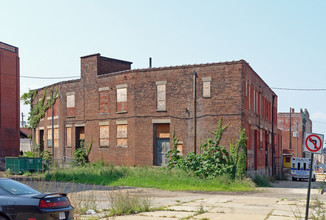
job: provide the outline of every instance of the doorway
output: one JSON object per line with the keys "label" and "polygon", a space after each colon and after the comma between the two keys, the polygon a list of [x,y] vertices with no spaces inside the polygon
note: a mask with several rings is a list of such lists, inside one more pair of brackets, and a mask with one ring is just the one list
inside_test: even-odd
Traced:
{"label": "doorway", "polygon": [[83,127],[76,127],[76,149],[81,148],[79,147],[83,146],[85,139],[85,128]]}
{"label": "doorway", "polygon": [[267,169],[268,165],[268,132],[267,131],[263,131],[265,132],[265,166]]}
{"label": "doorway", "polygon": [[167,164],[168,162],[168,152],[170,149],[170,124],[154,124],[154,153],[153,158],[154,163],[153,164],[157,166],[163,166]]}
{"label": "doorway", "polygon": [[44,150],[44,130],[39,130],[39,141],[40,147],[39,145],[40,149],[40,153],[42,153]]}

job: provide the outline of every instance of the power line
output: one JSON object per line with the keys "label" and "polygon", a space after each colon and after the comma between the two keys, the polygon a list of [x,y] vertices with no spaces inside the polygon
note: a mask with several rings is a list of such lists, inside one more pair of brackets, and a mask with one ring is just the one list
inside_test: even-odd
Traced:
{"label": "power line", "polygon": [[319,123],[326,124],[326,122],[318,121],[311,121],[314,123]]}
{"label": "power line", "polygon": [[74,76],[60,77],[43,77],[29,76],[20,76],[21,78],[25,78],[40,79],[63,79],[74,78],[78,78],[81,76]]}
{"label": "power line", "polygon": [[[31,76],[25,75],[21,75],[18,77],[23,78],[39,79],[67,79],[76,78],[80,78],[80,76],[69,76],[61,77],[63,76],[59,77],[47,77]],[[3,75],[11,77],[16,77],[16,75],[9,74],[5,73],[1,73],[1,75]]]}
{"label": "power line", "polygon": [[285,88],[275,87],[271,87],[271,89],[284,90],[300,91],[326,91],[326,89],[320,88],[313,89],[299,88]]}

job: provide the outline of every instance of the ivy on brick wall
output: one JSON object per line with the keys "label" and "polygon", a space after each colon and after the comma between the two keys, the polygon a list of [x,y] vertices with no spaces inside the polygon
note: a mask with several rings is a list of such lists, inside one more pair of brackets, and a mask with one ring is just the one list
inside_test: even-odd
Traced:
{"label": "ivy on brick wall", "polygon": [[58,89],[57,88],[54,92],[54,87],[53,85],[51,89],[53,92],[53,97],[52,102],[51,104],[51,99],[46,99],[47,92],[48,88],[46,87],[43,94],[42,98],[37,101],[37,102],[33,104],[35,98],[37,94],[37,90],[29,90],[29,92],[25,93],[21,96],[21,99],[25,105],[30,105],[30,110],[29,115],[27,121],[28,127],[35,129],[42,118],[44,118],[46,111],[50,108],[52,104],[54,104],[57,98]]}

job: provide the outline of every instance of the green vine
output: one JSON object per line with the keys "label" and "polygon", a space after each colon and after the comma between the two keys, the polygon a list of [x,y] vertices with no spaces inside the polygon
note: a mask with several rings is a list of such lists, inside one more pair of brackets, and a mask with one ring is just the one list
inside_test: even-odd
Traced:
{"label": "green vine", "polygon": [[51,90],[55,92],[53,94],[52,104],[51,99],[46,100],[46,97],[48,88],[46,87],[43,94],[42,98],[35,104],[33,104],[33,102],[36,96],[38,91],[36,90],[29,90],[29,92],[22,95],[21,98],[25,105],[30,105],[31,109],[27,120],[28,122],[28,126],[34,130],[37,126],[40,120],[45,117],[45,112],[52,106],[50,105],[54,104],[57,98],[58,89],[54,90],[54,86],[52,86]]}

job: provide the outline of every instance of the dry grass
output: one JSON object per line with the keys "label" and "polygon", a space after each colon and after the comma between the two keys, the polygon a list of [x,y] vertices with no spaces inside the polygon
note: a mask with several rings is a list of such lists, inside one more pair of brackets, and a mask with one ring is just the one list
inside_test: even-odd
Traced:
{"label": "dry grass", "polygon": [[109,192],[110,210],[110,215],[120,215],[137,213],[142,212],[150,211],[152,204],[152,200],[148,194],[146,194],[138,192],[135,194],[130,193],[127,189],[127,191],[114,191],[110,193]]}

